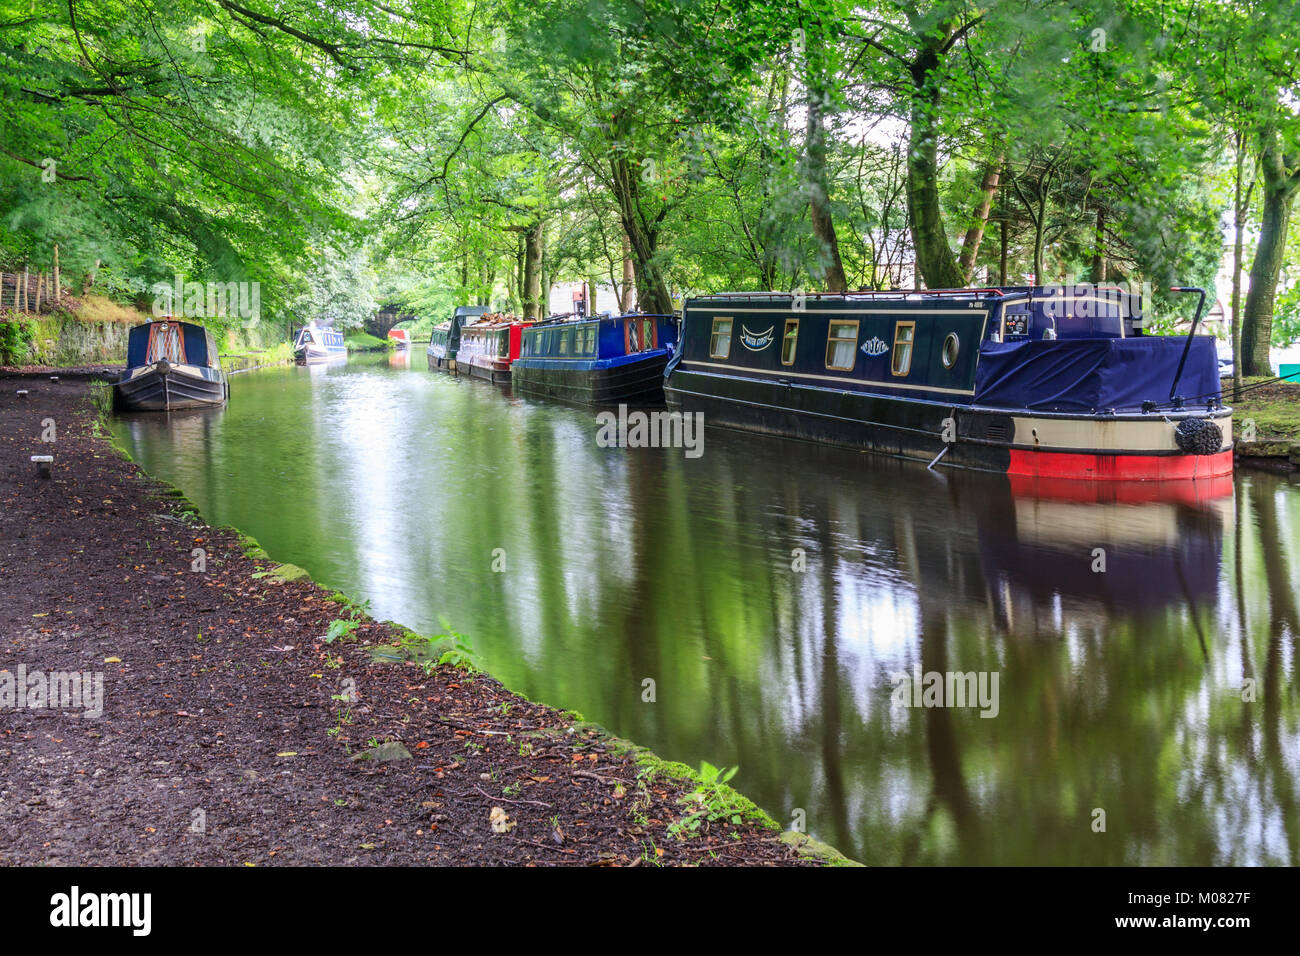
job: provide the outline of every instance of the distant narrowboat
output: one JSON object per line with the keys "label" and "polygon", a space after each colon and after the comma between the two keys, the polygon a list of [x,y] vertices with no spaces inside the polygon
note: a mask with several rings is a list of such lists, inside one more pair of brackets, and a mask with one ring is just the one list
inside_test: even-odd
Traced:
{"label": "distant narrowboat", "polygon": [[520,355],[523,331],[535,324],[534,320],[520,320],[508,315],[487,313],[480,316],[475,322],[463,325],[456,361],[458,371],[486,379],[496,384],[508,384],[511,380],[510,366]]}
{"label": "distant narrowboat", "polygon": [[295,359],[300,363],[346,357],[347,351],[342,332],[329,328],[319,328],[313,324],[298,330],[295,335],[294,346]]}
{"label": "distant narrowboat", "polygon": [[409,349],[411,342],[409,331],[405,329],[393,328],[387,334],[387,338],[395,342],[397,349]]}
{"label": "distant narrowboat", "polygon": [[463,325],[485,314],[489,310],[484,306],[459,306],[454,309],[453,318],[433,328],[426,352],[429,370],[457,372],[457,357],[460,344]]}
{"label": "distant narrowboat", "polygon": [[657,315],[624,315],[542,323],[524,331],[520,357],[511,366],[513,388],[518,392],[585,405],[627,404],[632,405],[663,405],[663,375],[677,340],[676,317]]}
{"label": "distant narrowboat", "polygon": [[829,295],[723,294],[688,299],[684,309],[681,347],[669,364],[665,390],[669,407],[705,412],[707,423],[850,446],[931,463],[1045,478],[1160,480],[1223,476],[1232,473],[1232,419],[1221,400],[1213,337],[1143,335],[1141,295],[1113,288],[1092,287],[1089,293],[1072,293],[1067,286],[833,294]]}
{"label": "distant narrowboat", "polygon": [[116,404],[126,410],[159,411],[223,405],[228,395],[227,379],[220,367],[217,347],[211,332],[201,326],[186,322],[166,319],[135,326],[128,335],[127,366],[115,384]]}

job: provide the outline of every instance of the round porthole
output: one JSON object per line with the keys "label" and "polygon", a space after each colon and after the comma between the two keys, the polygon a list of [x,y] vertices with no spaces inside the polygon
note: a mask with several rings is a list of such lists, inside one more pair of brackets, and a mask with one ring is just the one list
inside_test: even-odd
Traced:
{"label": "round porthole", "polygon": [[950,370],[954,366],[958,356],[960,345],[958,335],[954,332],[950,332],[945,338],[942,349],[942,361],[945,368]]}

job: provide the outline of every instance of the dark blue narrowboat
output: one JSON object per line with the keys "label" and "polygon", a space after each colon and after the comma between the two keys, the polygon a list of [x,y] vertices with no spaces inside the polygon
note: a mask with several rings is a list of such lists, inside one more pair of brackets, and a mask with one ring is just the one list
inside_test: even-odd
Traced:
{"label": "dark blue narrowboat", "polygon": [[586,405],[662,405],[664,373],[677,341],[678,332],[676,316],[630,314],[540,323],[524,331],[521,354],[511,365],[512,387],[519,393]]}
{"label": "dark blue narrowboat", "polygon": [[218,352],[212,333],[204,327],[188,322],[166,319],[137,326],[129,332],[126,367],[115,384],[115,403],[123,410],[162,411],[222,405],[229,395],[227,379],[220,367]]}
{"label": "dark blue narrowboat", "polygon": [[461,339],[461,332],[463,325],[487,313],[488,308],[484,306],[459,306],[454,309],[451,319],[434,327],[426,353],[429,369],[447,371],[455,373],[457,369],[456,361]]}
{"label": "dark blue narrowboat", "polygon": [[1218,477],[1232,472],[1232,411],[1222,405],[1213,337],[1144,335],[1141,294],[1110,287],[1046,287],[874,292],[796,296],[774,293],[708,295],[685,302],[681,345],[668,367],[665,391],[669,407],[705,414],[706,423],[850,446],[931,463],[1042,478],[1157,480]]}

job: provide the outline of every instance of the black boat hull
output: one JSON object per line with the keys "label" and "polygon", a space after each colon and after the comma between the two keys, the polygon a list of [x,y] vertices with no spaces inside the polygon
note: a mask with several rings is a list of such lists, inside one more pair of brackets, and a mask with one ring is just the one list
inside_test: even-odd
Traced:
{"label": "black boat hull", "polygon": [[165,371],[154,369],[118,381],[115,385],[118,407],[131,411],[161,411],[220,406],[227,400],[228,388],[225,376],[219,373],[215,379],[192,375],[173,367]]}
{"label": "black boat hull", "polygon": [[[1214,476],[1231,472],[1232,412],[1168,412],[1161,416],[1132,415],[1096,416],[1006,411],[891,397],[857,391],[811,388],[756,378],[691,372],[678,366],[665,383],[665,397],[670,409],[703,413],[709,425],[832,444],[949,467],[1023,475],[1058,477],[1158,479]],[[1223,446],[1213,455],[1183,454],[1172,441],[1177,420],[1204,416],[1215,422],[1223,434]]]}

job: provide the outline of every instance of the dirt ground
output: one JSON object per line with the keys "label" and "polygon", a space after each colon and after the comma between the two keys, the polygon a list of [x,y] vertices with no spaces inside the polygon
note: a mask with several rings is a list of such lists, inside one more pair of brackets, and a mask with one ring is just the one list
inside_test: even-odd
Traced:
{"label": "dirt ground", "polygon": [[[518,865],[814,865],[761,823],[715,819],[684,840],[668,831],[690,809],[680,802],[693,788],[662,765],[650,771],[623,744],[561,712],[520,699],[490,678],[451,667],[372,662],[373,649],[400,639],[400,629],[362,617],[350,639],[323,640],[331,623],[350,612],[308,579],[281,581],[233,530],[207,527],[179,499],[119,455],[98,432],[86,381],[0,377],[0,860],[2,864],[313,865],[507,864]],[[78,708],[37,706],[53,672],[102,674],[102,716],[87,691]],[[29,456],[54,454],[52,477],[39,478]],[[401,760],[352,759],[382,743]],[[55,420],[55,443],[41,442],[49,418]]]}

